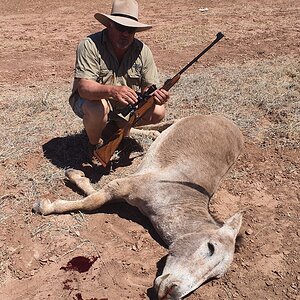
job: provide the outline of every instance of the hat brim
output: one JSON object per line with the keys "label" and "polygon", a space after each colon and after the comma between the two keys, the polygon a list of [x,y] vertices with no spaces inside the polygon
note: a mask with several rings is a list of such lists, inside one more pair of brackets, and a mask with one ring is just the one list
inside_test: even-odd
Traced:
{"label": "hat brim", "polygon": [[124,26],[137,28],[136,29],[136,32],[139,32],[151,29],[153,27],[150,25],[144,24],[129,18],[120,16],[116,16],[100,13],[96,13],[94,16],[97,20],[105,26],[108,27],[109,22],[112,21]]}

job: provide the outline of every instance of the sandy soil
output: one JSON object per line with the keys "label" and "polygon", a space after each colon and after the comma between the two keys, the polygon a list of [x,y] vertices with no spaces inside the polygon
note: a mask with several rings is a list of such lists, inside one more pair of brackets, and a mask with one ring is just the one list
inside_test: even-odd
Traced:
{"label": "sandy soil", "polygon": [[[5,300],[30,299],[71,299],[82,300],[156,299],[152,287],[153,281],[162,268],[167,251],[149,223],[136,209],[124,204],[106,206],[94,215],[81,213],[44,217],[31,214],[32,202],[40,197],[54,200],[58,198],[77,199],[83,197],[64,184],[63,169],[67,166],[47,157],[47,153],[58,145],[53,141],[81,130],[81,123],[63,106],[70,120],[63,119],[59,107],[48,103],[45,86],[62,94],[58,101],[67,101],[68,88],[71,86],[76,45],[81,38],[102,28],[93,17],[94,12],[109,12],[110,1],[88,1],[68,0],[62,1],[2,0],[0,4],[0,36],[1,46],[0,63],[1,90],[0,107],[9,116],[22,109],[17,105],[9,105],[19,96],[28,107],[28,100],[40,96],[44,106],[50,105],[55,121],[50,129],[46,110],[40,111],[44,121],[26,122],[31,114],[19,114],[19,120],[24,119],[23,126],[14,126],[14,116],[9,124],[1,121],[4,130],[1,136],[0,159],[0,298]],[[299,147],[278,147],[274,141],[264,148],[253,137],[245,135],[245,150],[231,175],[226,179],[213,199],[213,210],[219,218],[223,219],[238,210],[244,210],[243,242],[236,254],[231,269],[223,278],[209,282],[190,295],[187,299],[300,299],[299,292],[300,269],[299,246],[300,229],[299,224]],[[190,70],[190,75],[224,64],[242,66],[246,63],[258,64],[265,61],[289,58],[299,65],[300,7],[298,1],[277,0],[255,1],[239,0],[217,1],[141,0],[140,4],[142,8],[140,19],[156,26],[152,30],[138,35],[152,48],[159,70],[165,74],[172,74],[190,60],[212,41],[219,30],[225,33],[223,41]],[[132,173],[139,163],[139,157],[131,165],[120,168],[108,176],[95,176],[94,183],[100,186],[113,178]],[[15,143],[20,137],[29,151],[22,151]],[[66,142],[69,146],[76,145],[71,136]],[[10,132],[17,132],[12,138]],[[5,150],[7,145],[11,155]]]}

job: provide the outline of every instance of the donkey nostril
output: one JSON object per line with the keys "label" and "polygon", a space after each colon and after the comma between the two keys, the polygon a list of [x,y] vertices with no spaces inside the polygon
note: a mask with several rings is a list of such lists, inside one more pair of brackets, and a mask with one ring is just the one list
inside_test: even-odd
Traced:
{"label": "donkey nostril", "polygon": [[213,244],[209,242],[208,241],[207,247],[208,245],[209,252],[209,256],[212,256],[214,254],[215,250],[215,248]]}
{"label": "donkey nostril", "polygon": [[[179,298],[175,295],[173,294],[174,290],[178,285],[177,284],[173,284],[169,287],[166,287],[165,292],[165,294],[160,298],[159,298],[160,300],[171,299],[175,300],[179,300],[182,298]],[[167,296],[171,296],[171,298],[169,297]],[[176,298],[173,297],[175,296]]]}

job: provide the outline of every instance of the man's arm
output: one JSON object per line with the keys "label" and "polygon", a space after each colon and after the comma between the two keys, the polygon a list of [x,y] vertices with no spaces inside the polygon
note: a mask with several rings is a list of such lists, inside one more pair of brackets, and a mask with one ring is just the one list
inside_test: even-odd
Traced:
{"label": "man's arm", "polygon": [[87,100],[96,100],[108,98],[112,98],[117,101],[126,105],[131,104],[135,104],[137,101],[137,96],[136,92],[132,89],[126,86],[119,86],[107,85],[101,84],[93,80],[86,79],[82,78],[78,79],[78,78],[74,80],[78,81],[77,82],[78,92],[81,97]]}

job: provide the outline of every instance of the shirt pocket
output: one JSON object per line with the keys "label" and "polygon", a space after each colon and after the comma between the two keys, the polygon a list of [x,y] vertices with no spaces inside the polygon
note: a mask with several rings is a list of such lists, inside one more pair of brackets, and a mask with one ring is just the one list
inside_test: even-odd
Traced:
{"label": "shirt pocket", "polygon": [[106,66],[102,65],[100,65],[99,72],[99,74],[97,82],[101,83],[102,84],[114,84],[114,78],[112,70],[109,70]]}
{"label": "shirt pocket", "polygon": [[140,91],[141,85],[141,74],[137,71],[134,69],[132,68],[128,70],[127,75],[127,79],[126,81],[128,86],[134,90],[136,91]]}

